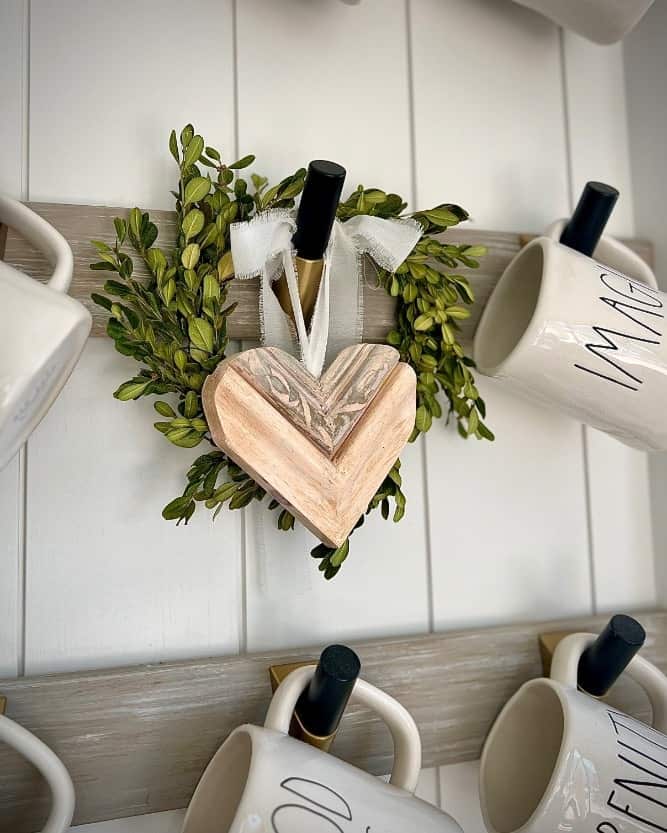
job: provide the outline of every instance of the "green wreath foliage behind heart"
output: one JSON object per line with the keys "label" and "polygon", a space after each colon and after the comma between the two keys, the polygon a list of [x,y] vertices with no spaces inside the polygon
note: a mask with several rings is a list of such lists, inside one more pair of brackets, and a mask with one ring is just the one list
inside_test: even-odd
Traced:
{"label": "green wreath foliage behind heart", "polygon": [[[179,168],[178,190],[172,191],[176,204],[177,237],[158,246],[158,230],[148,213],[134,207],[125,218],[115,217],[115,244],[92,241],[99,257],[90,269],[116,273],[104,285],[105,294],[93,293],[93,301],[109,312],[107,331],[119,352],[140,364],[138,372],[115,391],[114,396],[123,402],[156,395],[154,406],[160,418],[153,426],[172,443],[187,450],[205,443],[213,445],[201,402],[202,384],[225,356],[229,343],[226,326],[236,304],[228,302],[228,287],[235,276],[230,247],[230,225],[275,208],[292,208],[303,187],[306,171],[302,168],[271,187],[266,178],[252,172],[248,181],[241,172],[256,161],[252,154],[229,164],[189,124],[179,134],[172,130],[168,147]],[[486,406],[475,385],[474,364],[457,339],[460,321],[469,317],[474,297],[468,278],[456,272],[461,266],[476,268],[486,249],[482,246],[456,245],[433,236],[469,218],[461,207],[449,203],[406,215],[404,199],[397,194],[359,185],[337,208],[341,222],[360,214],[389,218],[411,216],[423,226],[422,237],[394,274],[376,268],[376,280],[397,302],[397,321],[385,339],[417,373],[416,419],[411,441],[430,429],[433,419],[454,418],[461,437],[493,440],[493,434],[485,424]],[[212,511],[214,519],[223,508],[238,509],[267,497],[264,490],[220,450],[214,447],[191,462],[183,492],[162,510],[164,519],[187,523],[199,504]],[[368,506],[366,515],[379,507],[383,518],[399,522],[406,512],[398,459]],[[321,544],[311,551],[326,579],[334,577],[349,554],[349,539],[336,550]],[[287,531],[294,527],[294,517],[269,496],[265,505],[276,513],[277,528]],[[135,258],[143,262],[149,278],[135,276]]]}

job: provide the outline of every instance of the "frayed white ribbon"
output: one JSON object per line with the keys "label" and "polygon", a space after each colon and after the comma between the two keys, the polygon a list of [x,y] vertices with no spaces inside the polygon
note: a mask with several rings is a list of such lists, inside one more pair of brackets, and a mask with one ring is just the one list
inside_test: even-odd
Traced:
{"label": "frayed white ribbon", "polygon": [[[300,357],[309,372],[319,378],[323,369],[343,348],[361,341],[363,329],[363,255],[368,254],[380,267],[392,272],[407,258],[422,234],[422,226],[413,219],[390,220],[364,215],[354,217],[344,223],[336,221],[324,258],[324,269],[309,331],[306,327],[298,293],[298,282],[291,239],[295,229],[294,213],[282,210],[264,212],[248,222],[233,224],[231,228],[231,246],[236,278],[242,279],[260,276],[260,331],[263,344],[275,346]],[[296,320],[294,325],[282,309],[271,285],[284,271]]]}

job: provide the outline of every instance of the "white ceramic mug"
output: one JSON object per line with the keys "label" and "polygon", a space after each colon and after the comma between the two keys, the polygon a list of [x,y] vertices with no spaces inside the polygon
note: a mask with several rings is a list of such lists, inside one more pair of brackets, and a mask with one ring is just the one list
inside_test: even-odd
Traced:
{"label": "white ceramic mug", "polygon": [[71,779],[64,765],[51,749],[30,732],[5,716],[0,715],[0,741],[8,744],[34,765],[45,778],[52,792],[52,804],[50,813],[42,833],[66,833],[69,829],[75,807],[75,795]]}
{"label": "white ceramic mug", "polygon": [[555,830],[570,833],[654,833],[667,830],[667,736],[661,733],[667,731],[667,680],[656,667],[638,655],[631,660],[626,672],[645,689],[652,704],[654,729],[577,690],[577,668],[582,651],[597,638],[592,634],[572,634],[559,643],[554,653],[550,679],[535,679],[525,683],[500,712],[485,743],[480,766],[480,794],[483,817],[489,833],[550,833]]}
{"label": "white ceramic mug", "polygon": [[643,450],[667,450],[667,346],[665,318],[666,295],[544,236],[533,240],[517,254],[500,278],[484,310],[475,335],[473,354],[481,373],[503,380],[539,402],[561,409],[578,420],[609,433],[628,444]]}
{"label": "white ceramic mug", "polygon": [[654,0],[516,0],[522,5],[539,12],[551,19],[559,25],[572,30],[598,43],[609,44],[619,41],[636,26],[652,4]]}
{"label": "white ceramic mug", "polygon": [[72,251],[62,235],[41,217],[17,201],[0,196],[0,222],[13,228],[44,254],[55,269],[47,284],[41,284],[0,260],[0,470],[7,464],[44,416],[75,366],[91,328],[91,316],[84,306],[67,295],[73,271]]}
{"label": "white ceramic mug", "polygon": [[183,824],[183,833],[408,833],[461,833],[460,828],[450,817],[414,796],[421,765],[421,744],[417,728],[410,714],[395,700],[362,680],[357,681],[351,699],[370,708],[380,715],[390,730],[394,743],[394,765],[390,783],[386,782],[288,735],[290,723],[298,698],[311,680],[315,666],[307,666],[293,671],[276,690],[263,727],[244,725],[235,730],[218,750],[205,771],[193,795]]}

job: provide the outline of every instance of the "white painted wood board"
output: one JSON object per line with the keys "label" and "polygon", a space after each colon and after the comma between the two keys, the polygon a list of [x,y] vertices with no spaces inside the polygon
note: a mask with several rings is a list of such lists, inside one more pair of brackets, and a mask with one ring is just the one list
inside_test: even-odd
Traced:
{"label": "white painted wood board", "polygon": [[[556,616],[590,611],[590,587],[581,431],[575,422],[524,401],[491,380],[477,379],[487,403],[488,423],[497,436],[496,442],[461,441],[454,428],[435,423],[426,438],[427,511],[432,559],[434,623],[439,628],[523,619],[544,614]],[[567,171],[558,27],[521,7],[479,0],[413,0],[410,6],[414,71],[417,194],[420,205],[442,198],[464,204],[479,224],[500,228],[520,227],[538,231],[567,210]],[[470,32],[483,48],[470,50]]]}
{"label": "white painted wood board", "polygon": [[[352,7],[333,0],[309,4],[293,0],[246,0],[238,5],[238,125],[240,150],[258,153],[257,171],[276,178],[314,158],[331,158],[343,164],[348,172],[344,195],[361,183],[396,191],[412,201],[412,168],[406,8],[404,2],[368,0]],[[351,537],[351,552],[340,574],[330,583],[323,580],[308,552],[318,542],[302,528],[291,534],[275,530],[273,519],[254,506],[246,515],[246,546],[248,646],[251,651],[288,644],[394,633],[420,633],[429,628],[429,597],[426,538],[423,517],[423,470],[419,445],[405,449],[402,472],[408,499],[407,515],[397,526],[374,515]]]}
{"label": "white painted wood board", "polygon": [[[0,130],[0,192],[18,198],[27,198],[26,117],[27,93],[27,0],[5,0],[0,6]],[[22,660],[22,587],[23,555],[22,551],[23,511],[22,471],[25,458],[22,450],[0,473],[0,675],[15,675],[20,671]]]}
{"label": "white painted wood board", "polygon": [[225,513],[213,524],[209,512],[199,512],[186,527],[162,520],[161,508],[182,491],[187,469],[198,450],[173,447],[151,424],[158,418],[148,400],[122,404],[111,396],[114,389],[132,373],[132,363],[115,352],[109,340],[91,339],[66,387],[29,442],[26,602],[26,672],[31,673],[224,653],[237,652],[241,621],[241,516],[237,513]]}
{"label": "white painted wood board", "polygon": [[176,0],[153,3],[135,3],[130,0],[71,0],[57,5],[48,0],[31,0],[30,127],[31,194],[34,198],[171,208],[170,186],[177,181],[178,169],[167,148],[169,133],[191,121],[209,144],[231,150],[234,134],[233,74],[234,61],[232,0],[189,0],[186,6]]}
{"label": "white painted wood board", "polygon": [[[595,610],[610,611],[626,605],[650,605],[655,603],[655,560],[653,548],[648,457],[645,453],[630,448],[594,429],[584,428],[594,598]],[[615,185],[622,193],[609,224],[609,232],[627,235],[635,233],[634,200],[631,177],[622,44],[604,47],[593,44],[570,32],[564,32],[563,39],[564,82],[568,117],[567,122],[573,207],[586,181],[594,178]]]}

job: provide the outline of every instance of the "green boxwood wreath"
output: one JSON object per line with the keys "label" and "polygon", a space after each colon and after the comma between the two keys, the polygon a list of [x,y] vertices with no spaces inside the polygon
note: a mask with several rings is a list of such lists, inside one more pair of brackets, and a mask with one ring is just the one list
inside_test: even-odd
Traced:
{"label": "green boxwood wreath", "polygon": [[[227,322],[236,304],[227,304],[228,285],[234,274],[230,248],[230,225],[272,208],[291,208],[302,189],[306,172],[302,168],[270,188],[266,178],[252,173],[250,183],[238,172],[255,162],[253,154],[226,165],[219,154],[188,124],[178,138],[173,130],[168,143],[180,173],[175,199],[179,234],[163,248],[157,246],[158,231],[147,212],[132,208],[127,218],[115,218],[115,245],[92,240],[100,259],[89,268],[117,273],[104,284],[105,295],[94,293],[91,298],[110,313],[107,330],[118,351],[141,364],[138,374],[115,390],[114,396],[123,402],[151,395],[175,394],[176,406],[160,398],[153,404],[161,419],[154,426],[172,443],[185,449],[212,442],[199,397],[205,379],[224,357],[228,345]],[[443,408],[437,394],[443,393],[447,401],[447,417],[454,416],[461,437],[493,440],[493,434],[485,424],[486,407],[476,387],[472,371],[474,364],[457,341],[458,322],[468,317],[474,298],[468,279],[455,272],[459,265],[475,268],[486,248],[441,242],[433,236],[469,218],[467,213],[457,205],[444,204],[409,215],[421,223],[424,233],[406,261],[392,274],[377,269],[377,281],[397,302],[397,324],[385,338],[415,370],[418,379],[416,421],[411,441],[430,429],[433,418],[442,418]],[[185,491],[163,508],[163,518],[187,523],[200,503],[217,515],[224,506],[236,510],[265,497],[265,491],[216,447],[195,459],[188,470]],[[361,213],[390,219],[404,216],[406,204],[399,195],[360,185],[337,209],[341,222]],[[368,506],[367,514],[379,507],[383,517],[401,521],[406,509],[398,459]],[[338,572],[349,551],[349,540],[335,550],[321,543],[310,552],[328,580]],[[295,518],[274,500],[267,501],[269,511],[278,510],[276,520],[279,530],[293,529]],[[149,272],[149,280],[133,278],[134,257],[140,257]]]}

